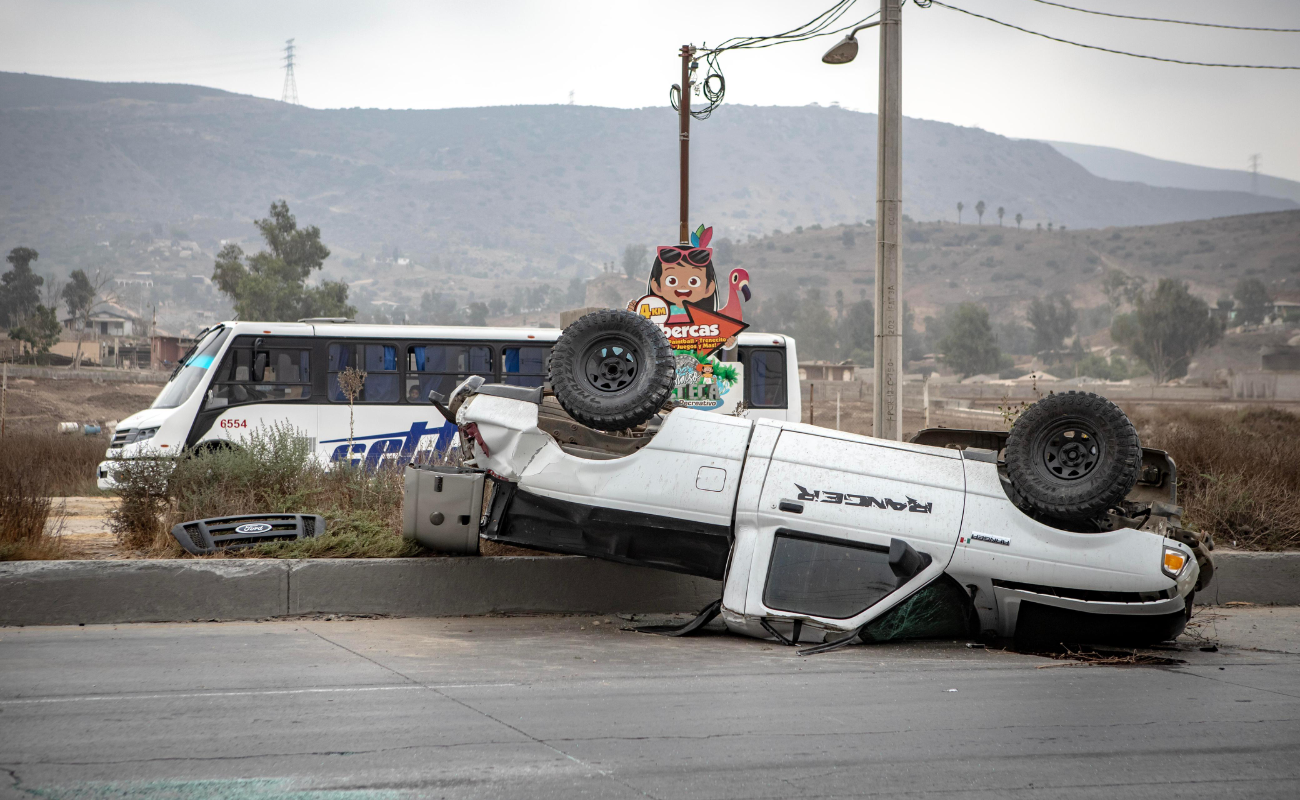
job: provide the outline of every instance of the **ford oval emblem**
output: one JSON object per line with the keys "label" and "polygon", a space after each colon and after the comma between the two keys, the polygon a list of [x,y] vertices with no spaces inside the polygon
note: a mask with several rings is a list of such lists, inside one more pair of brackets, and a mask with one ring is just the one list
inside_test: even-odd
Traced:
{"label": "ford oval emblem", "polygon": [[235,528],[235,532],[241,534],[251,534],[264,533],[272,530],[272,525],[268,523],[246,523]]}

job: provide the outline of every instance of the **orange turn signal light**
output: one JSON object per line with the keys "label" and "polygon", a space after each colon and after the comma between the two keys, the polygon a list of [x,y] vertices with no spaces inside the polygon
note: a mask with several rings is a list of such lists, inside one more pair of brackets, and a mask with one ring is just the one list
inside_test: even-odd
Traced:
{"label": "orange turn signal light", "polygon": [[1188,559],[1185,553],[1174,548],[1166,547],[1163,552],[1162,566],[1165,573],[1172,577],[1176,578],[1186,565]]}

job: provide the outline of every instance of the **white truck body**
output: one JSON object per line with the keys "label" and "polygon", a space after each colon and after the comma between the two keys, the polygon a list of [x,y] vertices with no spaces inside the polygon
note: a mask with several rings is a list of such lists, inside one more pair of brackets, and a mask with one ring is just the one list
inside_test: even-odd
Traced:
{"label": "white truck body", "polygon": [[[774,629],[812,642],[861,628],[945,573],[970,594],[982,631],[1012,637],[1025,604],[1055,612],[1101,615],[1110,620],[1127,617],[1176,636],[1198,580],[1198,565],[1189,546],[1151,531],[1124,528],[1106,533],[1078,533],[1051,527],[1027,516],[1007,498],[995,463],[958,450],[880,440],[787,421],[722,416],[685,409],[672,410],[647,445],[629,455],[598,460],[569,453],[538,425],[538,404],[508,397],[474,394],[456,412],[462,434],[473,425],[472,466],[485,470],[496,482],[497,497],[484,536],[499,541],[693,573],[723,580],[721,616],[732,631],[767,638]],[[900,540],[922,557],[918,570],[901,578],[890,570],[889,553]],[[1166,550],[1183,555],[1181,568],[1172,576],[1164,567]]]}

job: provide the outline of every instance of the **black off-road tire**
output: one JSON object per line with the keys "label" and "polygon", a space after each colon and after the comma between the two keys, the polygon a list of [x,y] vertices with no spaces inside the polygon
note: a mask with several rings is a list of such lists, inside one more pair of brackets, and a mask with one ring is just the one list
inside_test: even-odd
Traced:
{"label": "black off-road tire", "polygon": [[1044,398],[1027,409],[1016,421],[1007,440],[1005,458],[1008,476],[1014,490],[1013,498],[1023,510],[1066,522],[1076,522],[1098,518],[1126,497],[1137,481],[1141,468],[1142,452],[1136,430],[1123,411],[1107,399],[1091,393],[1073,391]]}
{"label": "black off-road tire", "polygon": [[549,371],[551,385],[560,406],[579,423],[598,430],[617,431],[637,426],[653,417],[669,399],[675,383],[675,361],[669,342],[659,327],[636,313],[620,310],[602,310],[585,315],[566,329],[552,350]]}

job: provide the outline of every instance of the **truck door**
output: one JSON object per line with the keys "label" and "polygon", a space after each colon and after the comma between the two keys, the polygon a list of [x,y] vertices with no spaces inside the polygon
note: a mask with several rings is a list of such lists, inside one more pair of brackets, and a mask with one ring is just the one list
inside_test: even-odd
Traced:
{"label": "truck door", "polygon": [[831,630],[850,630],[868,622],[937,577],[947,565],[955,549],[964,509],[964,472],[959,453],[796,426],[783,428],[774,448],[757,507],[758,536],[754,548],[746,601],[746,617],[762,619],[803,619]]}

